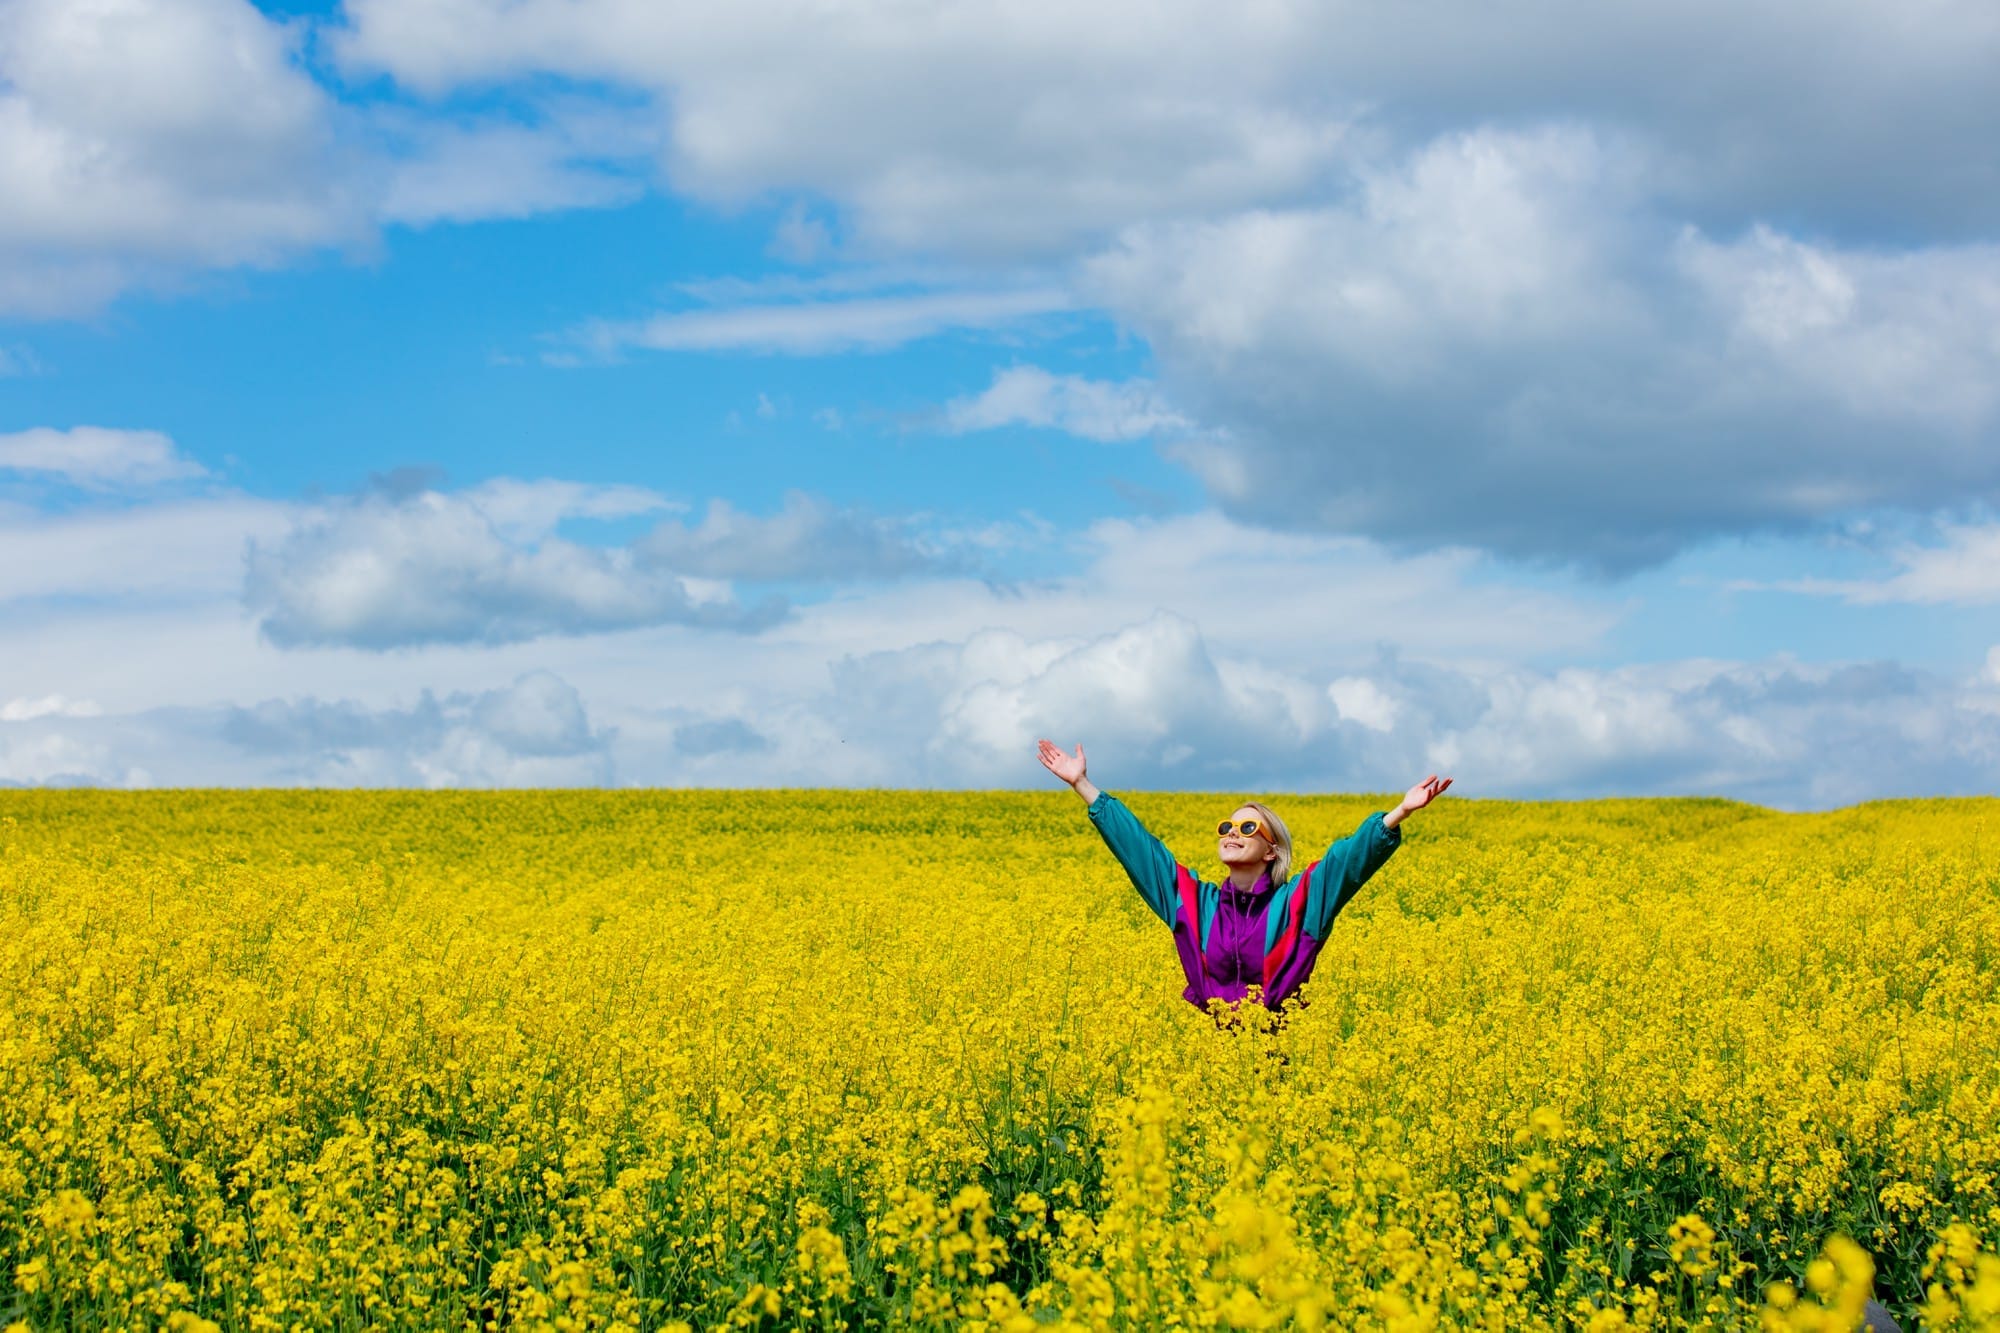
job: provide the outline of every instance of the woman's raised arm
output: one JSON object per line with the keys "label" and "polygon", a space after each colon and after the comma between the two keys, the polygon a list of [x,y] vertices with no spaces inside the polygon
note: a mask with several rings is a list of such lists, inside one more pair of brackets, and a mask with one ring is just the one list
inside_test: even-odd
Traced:
{"label": "woman's raised arm", "polygon": [[1178,887],[1182,870],[1170,852],[1117,798],[1101,792],[1085,775],[1086,762],[1080,743],[1072,756],[1046,739],[1039,741],[1039,755],[1045,767],[1068,784],[1086,801],[1090,820],[1127,873],[1142,898],[1162,921],[1172,927],[1178,908]]}
{"label": "woman's raised arm", "polygon": [[1336,915],[1401,844],[1399,825],[1413,812],[1426,807],[1451,784],[1451,778],[1433,775],[1411,788],[1394,810],[1365,819],[1355,833],[1332,844],[1325,855],[1307,871],[1303,923],[1305,931],[1317,940],[1324,941]]}

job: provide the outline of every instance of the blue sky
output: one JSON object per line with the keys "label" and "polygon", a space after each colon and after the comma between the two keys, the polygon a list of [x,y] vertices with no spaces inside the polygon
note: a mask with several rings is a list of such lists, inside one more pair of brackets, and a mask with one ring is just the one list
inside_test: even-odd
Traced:
{"label": "blue sky", "polygon": [[726,10],[594,0],[377,0],[254,6],[239,0],[0,0],[0,783],[1036,786],[1035,737],[1084,742],[1106,787],[1393,790],[1442,769],[1469,795],[1717,793],[1802,809],[1882,796],[1990,792],[2000,774],[2000,168],[1992,163],[2000,18],[1985,4],[1943,4],[1918,31],[1895,6],[1553,5],[1511,19],[1471,2],[1416,18],[1361,5],[739,4]]}

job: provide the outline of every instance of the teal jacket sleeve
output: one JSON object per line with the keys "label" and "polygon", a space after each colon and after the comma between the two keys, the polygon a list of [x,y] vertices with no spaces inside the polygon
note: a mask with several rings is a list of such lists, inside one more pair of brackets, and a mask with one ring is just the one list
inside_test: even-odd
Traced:
{"label": "teal jacket sleeve", "polygon": [[1101,791],[1088,807],[1089,819],[1126,871],[1146,903],[1163,922],[1172,926],[1177,912],[1176,863],[1171,853],[1123,804],[1110,794]]}
{"label": "teal jacket sleeve", "polygon": [[1385,863],[1401,842],[1400,828],[1386,828],[1380,811],[1367,817],[1352,836],[1334,842],[1321,860],[1307,872],[1303,930],[1323,943],[1335,917],[1364,883]]}

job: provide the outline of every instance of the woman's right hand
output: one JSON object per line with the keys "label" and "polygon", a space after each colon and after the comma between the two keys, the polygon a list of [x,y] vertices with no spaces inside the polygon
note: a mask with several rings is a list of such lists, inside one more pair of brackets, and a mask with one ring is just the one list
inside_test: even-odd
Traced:
{"label": "woman's right hand", "polygon": [[1060,779],[1074,788],[1086,776],[1086,761],[1082,745],[1078,744],[1073,756],[1065,753],[1060,747],[1045,738],[1039,741],[1039,756],[1043,765]]}

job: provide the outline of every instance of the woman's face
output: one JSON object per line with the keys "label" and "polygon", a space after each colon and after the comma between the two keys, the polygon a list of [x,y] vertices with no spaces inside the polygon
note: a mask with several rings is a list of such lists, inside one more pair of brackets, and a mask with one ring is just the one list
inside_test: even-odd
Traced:
{"label": "woman's face", "polygon": [[[1230,822],[1237,826],[1236,830],[1219,836],[1218,855],[1223,864],[1232,869],[1241,867],[1254,868],[1275,858],[1275,844],[1261,831],[1265,819],[1254,808],[1240,807],[1230,817]],[[1239,830],[1244,820],[1256,820],[1260,827],[1259,833],[1246,835]]]}

